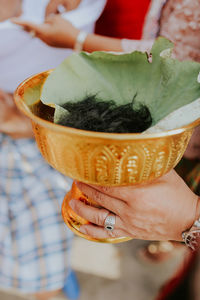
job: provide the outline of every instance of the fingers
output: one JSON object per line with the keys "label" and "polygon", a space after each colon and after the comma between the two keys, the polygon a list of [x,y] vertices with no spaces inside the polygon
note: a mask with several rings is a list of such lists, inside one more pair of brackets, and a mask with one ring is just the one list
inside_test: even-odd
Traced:
{"label": "fingers", "polygon": [[[102,209],[97,208],[87,205],[84,203],[78,200],[72,199],[69,203],[69,204],[75,213],[84,218],[96,225],[85,225],[81,226],[79,230],[84,234],[86,234],[99,239],[122,237],[127,237],[130,235],[124,230],[123,229],[123,223],[120,218],[116,216],[115,228],[113,231],[109,231],[104,229],[104,224],[105,220],[109,213],[109,211]],[[94,226],[97,225],[99,226]],[[102,227],[97,227],[100,226]]]}
{"label": "fingers", "polygon": [[45,14],[45,18],[52,14],[54,14],[56,12],[57,6],[55,3],[55,2],[50,1],[47,6],[46,9]]}
{"label": "fingers", "polygon": [[[104,186],[88,185],[89,187],[94,189],[106,195],[124,202],[128,202],[128,197],[130,197],[130,189],[133,190],[133,186],[128,186],[114,187]],[[81,182],[77,182],[77,185],[80,190],[86,189],[85,188],[86,184],[85,184]]]}
{"label": "fingers", "polygon": [[[90,222],[99,226],[104,226],[104,223],[106,218],[110,212],[108,210],[96,208],[86,204],[78,200],[74,200],[74,199],[69,202],[70,207],[74,210],[73,211],[83,218],[87,219]],[[119,217],[117,215],[116,218],[115,229],[122,229],[123,227],[123,223]]]}
{"label": "fingers", "polygon": [[94,238],[103,239],[110,238],[125,237],[129,237],[129,235],[125,232],[122,230],[116,229],[113,231],[108,231],[101,227],[99,227],[92,225],[82,225],[79,230],[82,233],[90,236]]}
{"label": "fingers", "polygon": [[25,31],[29,31],[27,32],[34,31],[37,35],[37,33],[41,33],[42,29],[42,25],[40,25],[30,22],[21,20],[17,18],[12,18],[11,21],[15,24],[19,25],[23,27]]}
{"label": "fingers", "polygon": [[62,13],[67,10],[68,11],[70,11],[76,9],[80,3],[81,0],[51,0],[47,6],[46,8],[45,17],[46,18],[51,15],[55,14],[59,14]]}
{"label": "fingers", "polygon": [[68,0],[64,0],[63,3],[64,6],[66,7],[68,11],[76,9],[79,5],[81,1],[82,0],[73,0],[75,1]]}
{"label": "fingers", "polygon": [[112,198],[113,196],[113,194],[111,198],[109,195],[105,194],[102,192],[100,187],[92,186],[82,183],[78,182],[77,185],[80,190],[89,198],[93,200],[98,204],[101,206],[102,206],[110,211],[114,212],[117,215],[119,215],[119,211],[122,210],[124,210],[126,206],[126,203],[118,199],[114,198]]}
{"label": "fingers", "polygon": [[59,4],[61,1],[55,0],[51,0],[48,4],[46,8],[45,14],[45,18],[53,14],[57,14],[58,13],[58,9],[57,8]]}

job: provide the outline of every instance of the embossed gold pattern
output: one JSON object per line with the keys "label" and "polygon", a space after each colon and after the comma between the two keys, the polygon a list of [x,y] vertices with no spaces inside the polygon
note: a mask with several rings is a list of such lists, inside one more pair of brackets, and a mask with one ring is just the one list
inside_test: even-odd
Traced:
{"label": "embossed gold pattern", "polygon": [[[52,108],[45,107],[39,102],[38,93],[45,79],[49,75],[49,71],[34,76],[24,81],[17,89],[15,95],[15,100],[17,105],[32,121],[36,141],[43,156],[50,165],[65,175],[79,181],[92,184],[112,186],[139,184],[151,181],[174,168],[181,158],[185,150],[193,131],[193,128],[199,124],[200,120],[194,122],[186,127],[166,132],[151,134],[121,134],[99,133],[80,130],[58,125],[51,122],[53,112]],[[77,234],[79,226],[86,221],[71,212],[67,203],[71,198],[73,191],[75,197],[79,199],[77,188],[75,185],[71,192],[65,197],[62,212],[65,221]],[[112,239],[102,241],[113,242],[123,241],[123,239],[117,241]],[[86,236],[86,239],[95,240],[87,236]],[[92,201],[85,198],[88,202]],[[34,92],[30,93],[31,89]],[[84,198],[84,195],[80,196]]]}
{"label": "embossed gold pattern", "polygon": [[43,156],[51,165],[62,173],[80,181],[93,184],[117,186],[122,185],[143,183],[163,175],[176,165],[181,158],[185,150],[187,144],[191,136],[192,130],[188,130],[179,134],[159,138],[136,140],[127,140],[121,141],[98,139],[90,137],[85,138],[74,136],[70,134],[62,133],[46,128],[38,124],[33,123],[33,128],[38,146]]}

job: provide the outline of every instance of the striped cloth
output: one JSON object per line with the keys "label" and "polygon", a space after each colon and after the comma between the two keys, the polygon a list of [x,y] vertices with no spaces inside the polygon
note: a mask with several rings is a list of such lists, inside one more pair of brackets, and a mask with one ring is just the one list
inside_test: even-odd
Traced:
{"label": "striped cloth", "polygon": [[48,290],[55,290],[63,287],[66,278],[69,265],[69,255],[72,233],[64,224],[60,213],[62,200],[67,190],[69,190],[71,185],[71,180],[65,178],[45,163],[38,150],[33,140],[29,139],[14,140],[0,133],[0,286],[7,288],[11,287],[19,289],[24,292],[31,293]]}

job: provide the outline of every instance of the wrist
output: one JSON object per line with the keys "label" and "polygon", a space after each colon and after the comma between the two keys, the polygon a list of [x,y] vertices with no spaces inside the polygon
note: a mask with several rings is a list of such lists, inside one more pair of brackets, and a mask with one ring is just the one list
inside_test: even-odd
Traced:
{"label": "wrist", "polygon": [[77,36],[76,37],[76,38],[73,49],[74,49],[75,52],[79,52],[83,51],[85,41],[88,35],[88,33],[84,31],[79,31]]}
{"label": "wrist", "polygon": [[74,28],[71,33],[70,48],[73,49],[74,49],[79,33],[80,35],[80,30],[76,28]]}
{"label": "wrist", "polygon": [[200,197],[196,196],[197,197],[196,208],[193,219],[186,229],[182,231],[182,238],[186,245],[194,250],[198,249],[200,246],[200,238],[199,240],[200,234]]}
{"label": "wrist", "polygon": [[182,233],[182,236],[183,240],[188,247],[194,251],[195,251],[200,249],[200,216],[199,212],[200,202],[200,198],[198,198],[197,209],[195,219],[192,226],[187,230]]}
{"label": "wrist", "polygon": [[197,197],[197,201],[196,208],[195,220],[199,219],[200,215],[200,197],[199,196],[195,196]]}
{"label": "wrist", "polygon": [[191,228],[196,220],[199,219],[200,215],[200,197],[196,195],[195,196],[195,209],[193,215],[192,213],[189,222],[188,220],[188,225],[186,229],[187,230]]}
{"label": "wrist", "polygon": [[197,195],[192,192],[191,191],[191,196],[189,199],[188,204],[190,205],[186,205],[184,210],[183,208],[181,212],[179,212],[179,216],[176,228],[177,235],[175,239],[177,241],[183,241],[182,234],[192,228],[192,227],[194,223],[200,216],[200,199]]}
{"label": "wrist", "polygon": [[74,27],[73,26],[70,30],[70,32],[67,32],[63,31],[62,33],[58,34],[55,41],[51,46],[64,48],[73,49],[76,42],[77,37],[80,31],[80,30]]}

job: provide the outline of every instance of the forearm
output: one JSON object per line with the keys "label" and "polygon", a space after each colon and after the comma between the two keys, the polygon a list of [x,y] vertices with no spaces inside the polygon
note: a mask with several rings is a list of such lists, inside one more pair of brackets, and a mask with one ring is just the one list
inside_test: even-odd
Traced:
{"label": "forearm", "polygon": [[99,51],[109,51],[122,52],[123,50],[121,44],[121,39],[113,38],[102,36],[95,34],[88,34],[88,35],[84,43],[84,45],[83,50],[88,52]]}
{"label": "forearm", "polygon": [[154,40],[136,40],[120,39],[107,37],[94,34],[88,34],[88,35],[84,43],[83,51],[84,50],[88,52],[99,51],[106,51],[123,52],[127,52],[125,53],[131,52],[136,50],[144,52],[146,51],[148,52],[151,50]]}

